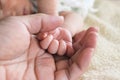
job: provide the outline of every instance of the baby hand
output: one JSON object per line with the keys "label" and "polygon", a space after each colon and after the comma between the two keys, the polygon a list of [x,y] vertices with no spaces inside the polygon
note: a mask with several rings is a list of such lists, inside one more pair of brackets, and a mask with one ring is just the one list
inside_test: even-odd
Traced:
{"label": "baby hand", "polygon": [[47,32],[38,34],[37,38],[40,40],[40,44],[41,48],[48,50],[48,52],[52,54],[56,54],[57,53],[59,55],[64,55],[66,52],[68,56],[69,56],[73,55],[74,51],[72,44],[72,37],[71,33],[67,30],[63,28],[58,28],[52,31]]}

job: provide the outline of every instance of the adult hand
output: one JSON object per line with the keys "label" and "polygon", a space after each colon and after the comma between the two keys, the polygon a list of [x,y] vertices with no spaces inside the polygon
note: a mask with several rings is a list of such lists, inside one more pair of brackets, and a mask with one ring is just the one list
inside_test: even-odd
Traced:
{"label": "adult hand", "polygon": [[54,29],[59,26],[62,25],[63,21],[63,18],[60,17],[50,16],[43,14],[38,14],[34,15],[27,16],[15,17],[11,17],[4,19],[0,21],[0,80],[30,80],[30,79],[34,80],[36,79],[36,75],[37,73],[35,69],[34,71],[34,67],[38,66],[35,64],[40,62],[35,62],[36,60],[36,56],[42,56],[44,52],[44,50],[43,50],[38,46],[37,42],[38,42],[34,35],[40,32],[48,31]]}
{"label": "adult hand", "polygon": [[96,46],[97,34],[97,29],[96,29],[92,27],[87,30],[88,31],[83,31],[79,33],[74,36],[74,43],[73,43],[75,51],[74,55],[70,57],[66,56],[51,55],[48,53],[44,53],[44,55],[37,57],[36,62],[38,63],[35,65],[39,65],[39,67],[36,67],[36,70],[38,74],[37,73],[38,80],[75,80],[79,79],[80,76],[85,72],[88,67],[92,57],[93,52]]}
{"label": "adult hand", "polygon": [[75,51],[74,55],[68,58],[69,57],[63,57],[65,56],[59,57],[60,56],[55,56],[55,61],[56,67],[55,76],[55,80],[75,80],[79,79],[80,76],[85,72],[89,65],[93,54],[93,52],[96,46],[97,36],[97,34],[98,30],[96,28],[92,27],[87,30],[80,32],[74,36],[74,43],[73,43]]}
{"label": "adult hand", "polygon": [[62,25],[62,21],[61,19],[45,15],[34,15],[34,16],[14,17],[8,18],[0,22],[0,47],[0,76],[1,74],[0,80],[46,80],[76,80],[87,68],[91,59],[92,54],[94,50],[96,43],[97,32],[96,29],[92,28],[89,29],[89,30],[82,32],[78,34],[74,37],[74,42],[75,54],[71,57],[69,58],[65,56],[55,56],[51,55],[43,50],[39,47],[37,42],[38,42],[33,34],[37,34],[37,33],[51,30],[52,29],[48,27],[56,28],[55,27],[60,25],[61,23]]}

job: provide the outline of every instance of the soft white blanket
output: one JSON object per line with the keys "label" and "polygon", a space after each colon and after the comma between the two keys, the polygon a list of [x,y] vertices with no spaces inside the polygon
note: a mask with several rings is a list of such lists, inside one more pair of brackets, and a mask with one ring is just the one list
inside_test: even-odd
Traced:
{"label": "soft white blanket", "polygon": [[118,0],[114,0],[114,2],[112,2],[108,0],[97,0],[95,4],[95,8],[99,10],[94,14],[89,13],[85,21],[86,28],[88,26],[95,26],[99,28],[100,29],[99,34],[98,42],[96,50],[93,57],[92,62],[89,69],[88,70],[81,78],[80,80],[120,80],[120,3],[119,5],[120,1]]}

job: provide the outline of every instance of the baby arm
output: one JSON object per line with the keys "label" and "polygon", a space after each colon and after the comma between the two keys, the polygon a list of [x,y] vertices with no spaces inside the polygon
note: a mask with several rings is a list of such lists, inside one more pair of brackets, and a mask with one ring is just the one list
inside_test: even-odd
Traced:
{"label": "baby arm", "polygon": [[72,37],[69,31],[63,28],[59,28],[61,27],[57,28],[54,30],[49,32],[41,33],[37,36],[40,41],[40,44],[41,48],[46,49],[49,53],[54,54],[58,53],[56,54],[60,55],[64,55],[66,52],[68,56],[69,56],[73,55],[74,51],[72,44]]}
{"label": "baby arm", "polygon": [[38,10],[41,14],[42,13],[53,15],[58,15],[57,8],[57,2],[58,4],[57,0],[37,0],[38,6]]}
{"label": "baby arm", "polygon": [[74,35],[82,30],[83,22],[83,17],[82,19],[81,15],[78,14],[73,12],[63,11],[64,12],[60,12],[60,16],[63,16],[64,18],[64,22],[62,26],[62,27],[67,29],[68,30],[72,33],[72,36],[74,36]]}

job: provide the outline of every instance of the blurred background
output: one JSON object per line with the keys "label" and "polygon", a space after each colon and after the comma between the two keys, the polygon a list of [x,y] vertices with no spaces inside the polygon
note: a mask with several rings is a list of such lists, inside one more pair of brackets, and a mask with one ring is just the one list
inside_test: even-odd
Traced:
{"label": "blurred background", "polygon": [[[89,67],[89,69],[77,80],[120,80],[120,0],[57,0],[59,1],[58,10],[59,11],[72,11],[78,13],[84,20],[84,24],[83,29],[86,29],[92,26],[95,27],[97,27],[99,30],[99,32],[97,46],[93,55],[92,61]],[[34,10],[37,11],[37,7],[35,4]],[[34,2],[33,2],[33,3],[37,4]],[[36,0],[32,0],[34,1]],[[1,11],[0,13],[1,15]]]}

